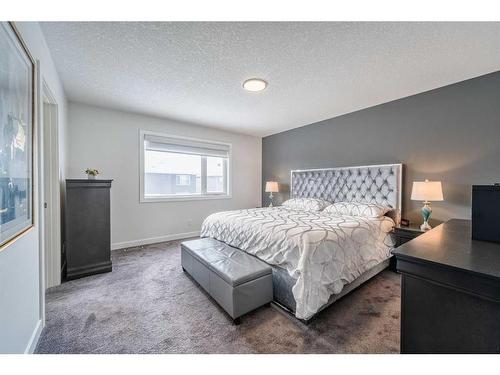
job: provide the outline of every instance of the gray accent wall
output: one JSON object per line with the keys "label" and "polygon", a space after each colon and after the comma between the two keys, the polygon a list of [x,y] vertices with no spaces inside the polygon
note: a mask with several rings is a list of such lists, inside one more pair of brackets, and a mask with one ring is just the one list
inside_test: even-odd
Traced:
{"label": "gray accent wall", "polygon": [[[410,201],[412,180],[442,180],[445,202],[432,202],[434,224],[453,217],[470,219],[471,185],[500,182],[500,71],[455,84],[362,110],[263,138],[262,182],[273,180],[280,182],[280,193],[275,194],[275,203],[279,203],[288,198],[290,173],[291,169],[321,168],[378,164],[401,162],[405,165],[403,185],[403,216],[413,221],[420,221],[420,202]],[[263,192],[263,205],[268,205],[267,193]]]}

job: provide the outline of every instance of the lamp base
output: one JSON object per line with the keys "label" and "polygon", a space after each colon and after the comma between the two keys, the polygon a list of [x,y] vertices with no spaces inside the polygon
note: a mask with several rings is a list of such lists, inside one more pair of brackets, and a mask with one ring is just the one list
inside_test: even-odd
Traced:
{"label": "lamp base", "polygon": [[270,203],[268,207],[271,208],[273,207],[273,196],[272,191],[269,195]]}
{"label": "lamp base", "polygon": [[432,229],[432,228],[428,222],[426,221],[424,221],[422,225],[421,224],[420,228],[422,231],[426,231]]}
{"label": "lamp base", "polygon": [[432,213],[432,209],[428,201],[426,201],[425,200],[424,205],[421,210],[422,215],[423,219],[424,220],[422,225],[420,226],[421,230],[425,231],[428,230],[432,229],[432,228],[428,222],[429,219]]}

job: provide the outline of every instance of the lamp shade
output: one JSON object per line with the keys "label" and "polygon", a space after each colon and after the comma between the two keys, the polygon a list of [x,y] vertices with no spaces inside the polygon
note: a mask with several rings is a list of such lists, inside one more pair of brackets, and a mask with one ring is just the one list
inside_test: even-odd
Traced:
{"label": "lamp shade", "polygon": [[411,200],[424,201],[443,201],[442,185],[440,181],[432,181],[426,180],[424,181],[417,181],[413,182],[412,192],[411,196]]}
{"label": "lamp shade", "polygon": [[270,192],[275,193],[279,191],[278,188],[278,182],[272,181],[268,181],[267,183],[266,181],[265,192]]}

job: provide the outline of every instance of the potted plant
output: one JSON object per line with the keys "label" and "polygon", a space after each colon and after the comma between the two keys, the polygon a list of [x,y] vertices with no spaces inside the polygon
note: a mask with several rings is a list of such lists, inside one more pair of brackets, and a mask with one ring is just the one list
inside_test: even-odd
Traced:
{"label": "potted plant", "polygon": [[87,168],[85,171],[88,177],[88,179],[95,179],[96,177],[99,173],[100,172],[96,169],[91,168]]}

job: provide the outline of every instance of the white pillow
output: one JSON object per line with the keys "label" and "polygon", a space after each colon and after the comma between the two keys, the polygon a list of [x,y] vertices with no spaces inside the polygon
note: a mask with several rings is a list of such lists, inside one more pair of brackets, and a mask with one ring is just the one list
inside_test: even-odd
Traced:
{"label": "white pillow", "polygon": [[372,203],[343,202],[339,202],[331,205],[327,207],[322,212],[326,213],[338,215],[363,216],[365,217],[376,218],[381,217],[393,209],[389,207]]}
{"label": "white pillow", "polygon": [[294,198],[286,201],[282,204],[285,208],[293,210],[297,210],[313,212],[317,212],[321,211],[330,204],[330,203],[321,199],[311,198]]}

